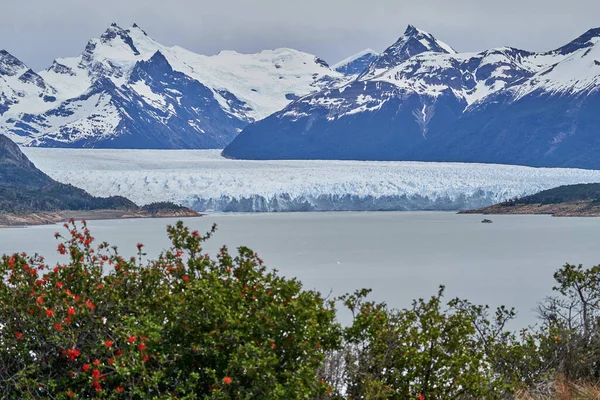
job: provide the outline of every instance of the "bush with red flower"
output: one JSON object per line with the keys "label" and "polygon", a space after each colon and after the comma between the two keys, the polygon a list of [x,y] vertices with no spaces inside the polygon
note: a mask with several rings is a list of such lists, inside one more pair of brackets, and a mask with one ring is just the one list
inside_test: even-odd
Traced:
{"label": "bush with red flower", "polygon": [[243,247],[233,254],[223,247],[215,260],[205,253],[202,246],[215,230],[203,235],[191,231],[180,222],[167,229],[173,245],[155,260],[144,262],[143,244],[138,244],[136,257],[125,258],[106,243],[95,244],[86,224],[67,223],[68,236],[56,235],[61,241],[57,251],[69,258],[62,265],[47,266],[42,257],[17,254],[3,256],[0,263],[0,272],[4,278],[0,283],[0,398],[43,398],[64,399],[87,398],[171,398],[208,399],[251,398],[276,399],[315,398],[326,389],[316,376],[325,353],[339,345],[340,329],[336,323],[333,304],[324,300],[317,292],[303,290],[298,280],[284,278],[267,269],[255,253]]}

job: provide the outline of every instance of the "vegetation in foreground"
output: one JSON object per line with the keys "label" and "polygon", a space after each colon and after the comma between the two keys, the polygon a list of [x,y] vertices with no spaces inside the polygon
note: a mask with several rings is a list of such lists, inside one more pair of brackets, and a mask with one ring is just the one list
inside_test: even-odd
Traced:
{"label": "vegetation in foreground", "polygon": [[[66,263],[50,267],[38,255],[14,254],[1,257],[0,272],[4,278],[0,284],[0,397],[4,399],[168,399],[495,399],[598,398],[600,374],[600,265],[589,269],[568,264],[555,273],[555,296],[539,304],[540,325],[517,333],[506,330],[506,323],[515,317],[515,311],[502,307],[493,311],[461,299],[443,300],[444,287],[429,299],[417,299],[409,309],[395,310],[368,300],[369,290],[364,289],[337,299],[325,299],[317,292],[304,290],[298,280],[285,278],[268,269],[254,252],[242,246],[233,254],[226,247],[213,259],[202,248],[215,229],[203,236],[180,223],[167,229],[172,245],[155,260],[146,261],[142,243],[134,257],[125,258],[105,242],[96,245],[86,225],[66,224],[67,237],[57,233],[59,253],[66,257]],[[352,311],[354,323],[344,328],[336,321],[335,301]]]}

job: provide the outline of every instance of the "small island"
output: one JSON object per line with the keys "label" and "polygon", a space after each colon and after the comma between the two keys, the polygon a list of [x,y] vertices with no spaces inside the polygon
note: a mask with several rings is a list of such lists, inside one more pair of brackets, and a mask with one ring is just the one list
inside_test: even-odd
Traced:
{"label": "small island", "polygon": [[536,194],[517,199],[510,200],[487,207],[473,210],[461,211],[461,214],[546,214],[554,216],[600,216],[600,183],[594,183],[590,184],[585,184],[567,185],[547,190],[542,191]]}
{"label": "small island", "polygon": [[57,182],[41,171],[23,154],[17,145],[4,135],[0,135],[0,226],[18,226],[48,224],[58,223],[71,218],[80,219],[154,218],[163,217],[186,217],[201,216],[197,212],[185,207],[166,202],[148,204],[140,207],[128,199],[121,196],[116,196],[104,198],[93,196],[79,188]]}

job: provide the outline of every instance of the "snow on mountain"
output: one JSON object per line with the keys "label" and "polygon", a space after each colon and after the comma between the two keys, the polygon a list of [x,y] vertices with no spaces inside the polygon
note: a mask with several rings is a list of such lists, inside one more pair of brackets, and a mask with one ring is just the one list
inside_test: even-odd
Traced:
{"label": "snow on mountain", "polygon": [[457,54],[455,50],[444,42],[437,40],[434,36],[427,32],[421,30],[412,25],[409,25],[402,36],[392,45],[388,48],[371,63],[369,67],[362,75],[366,77],[377,76],[382,72],[396,66],[412,57],[427,52],[438,53]]}
{"label": "snow on mountain", "polygon": [[257,211],[396,210],[454,210],[480,207],[565,184],[600,182],[600,171],[569,169],[553,169],[500,165],[448,163],[333,161],[254,161],[232,160],[221,157],[218,150],[120,150],[23,148],[24,153],[43,171],[58,181],[80,187],[97,196],[122,195],[140,204],[166,200],[184,204],[200,211]]}
{"label": "snow on mountain", "polygon": [[332,86],[304,97],[266,119],[245,128],[223,152],[227,157],[257,159],[338,159],[484,162],[541,166],[600,168],[600,137],[594,132],[600,118],[595,110],[600,104],[600,29],[591,30],[567,45],[551,52],[537,53],[506,47],[488,50],[480,53],[458,53],[429,34],[409,25],[402,37],[374,61],[354,80],[346,84]]}
{"label": "snow on mountain", "polygon": [[[597,90],[600,85],[600,29],[590,31],[582,36],[586,41],[579,46],[568,45],[545,56],[553,57],[555,63],[551,64],[540,70],[527,82],[514,88],[515,98],[519,99],[532,92],[539,91],[550,93],[562,93],[566,94],[587,93]],[[588,36],[593,32],[596,36]]]}
{"label": "snow on mountain", "polygon": [[331,69],[342,73],[348,75],[357,75],[361,73],[380,55],[371,49],[367,49],[362,51],[343,60],[336,64],[331,66]]}
{"label": "snow on mountain", "polygon": [[[187,142],[186,149],[201,145],[210,148],[223,147],[247,124],[265,117],[287,105],[293,100],[347,78],[343,74],[331,70],[325,62],[312,55],[289,49],[268,50],[255,54],[241,54],[230,51],[224,51],[214,56],[202,56],[177,46],[166,47],[153,40],[137,24],[126,30],[113,23],[101,36],[90,40],[79,57],[56,59],[50,67],[36,76],[54,90],[57,102],[36,107],[31,104],[39,101],[33,98],[35,94],[22,96],[22,107],[18,109],[6,108],[8,112],[0,122],[11,138],[23,145],[46,146],[105,147],[128,146],[153,148]],[[136,69],[152,61],[158,53],[163,59],[160,64],[167,77],[163,80],[162,75],[133,79]],[[167,122],[175,127],[169,133],[177,136],[172,140],[165,138],[154,143],[149,137],[155,133],[144,131],[162,129]],[[197,82],[202,88],[202,97],[195,97],[200,89],[184,94],[178,85],[184,80]],[[223,121],[220,126],[211,120]],[[145,80],[152,79],[155,85]]]}
{"label": "snow on mountain", "polygon": [[51,107],[45,104],[51,104],[55,101],[56,90],[45,82],[44,79],[34,72],[22,62],[5,50],[0,50],[0,117],[10,109],[15,109],[22,108],[21,106],[24,101],[28,102],[28,107],[34,111]]}

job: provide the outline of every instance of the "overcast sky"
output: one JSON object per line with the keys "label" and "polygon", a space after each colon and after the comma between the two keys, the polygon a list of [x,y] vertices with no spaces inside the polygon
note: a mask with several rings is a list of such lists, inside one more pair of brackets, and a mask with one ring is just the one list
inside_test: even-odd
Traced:
{"label": "overcast sky", "polygon": [[395,41],[409,23],[430,32],[459,51],[478,51],[493,47],[510,46],[539,51],[557,48],[591,28],[600,26],[600,0],[372,0],[101,0],[0,0],[0,49],[4,48],[36,70],[46,68],[54,58],[79,55],[90,37],[99,37],[112,21],[125,28],[136,22],[154,39],[166,45],[176,44],[201,54],[214,54],[223,49],[251,52],[280,47],[289,47],[315,54],[332,64],[365,48],[380,51]]}

